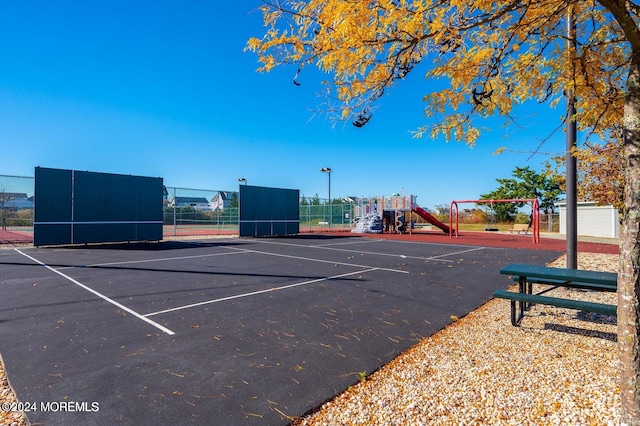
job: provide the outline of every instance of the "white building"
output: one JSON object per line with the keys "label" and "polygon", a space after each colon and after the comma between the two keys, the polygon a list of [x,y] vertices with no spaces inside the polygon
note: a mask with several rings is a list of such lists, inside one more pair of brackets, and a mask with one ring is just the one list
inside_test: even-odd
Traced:
{"label": "white building", "polygon": [[210,210],[211,208],[209,203],[207,199],[203,197],[186,197],[176,196],[169,204],[169,206],[174,207],[191,207],[197,210]]}
{"label": "white building", "polygon": [[34,206],[33,197],[29,198],[26,193],[18,193],[0,192],[0,208],[11,209],[32,209]]}
{"label": "white building", "polygon": [[231,206],[231,199],[233,194],[221,191],[220,191],[212,198],[210,208],[214,211],[220,211],[226,208]]}
{"label": "white building", "polygon": [[0,202],[0,208],[11,209],[33,209],[34,205],[33,201],[29,200],[25,198],[14,198],[6,201]]}
{"label": "white building", "polygon": [[[610,205],[602,206],[597,206],[595,202],[577,202],[577,232],[578,236],[588,236],[612,238],[619,238],[619,214],[617,209]],[[566,202],[562,201],[555,204],[559,209],[559,230],[560,234],[566,235]]]}

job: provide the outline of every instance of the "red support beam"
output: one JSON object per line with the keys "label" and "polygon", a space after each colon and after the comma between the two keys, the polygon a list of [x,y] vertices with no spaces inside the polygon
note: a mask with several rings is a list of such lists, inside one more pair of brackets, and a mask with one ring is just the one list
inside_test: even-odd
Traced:
{"label": "red support beam", "polygon": [[[449,226],[449,235],[451,239],[455,233],[456,238],[459,236],[459,217],[458,204],[467,203],[474,203],[478,204],[483,203],[528,203],[528,202],[532,203],[532,221],[533,229],[532,231],[534,244],[539,243],[540,237],[540,220],[539,203],[537,199],[494,199],[490,200],[455,200],[450,203]],[[455,232],[453,226],[453,211],[455,205]]]}

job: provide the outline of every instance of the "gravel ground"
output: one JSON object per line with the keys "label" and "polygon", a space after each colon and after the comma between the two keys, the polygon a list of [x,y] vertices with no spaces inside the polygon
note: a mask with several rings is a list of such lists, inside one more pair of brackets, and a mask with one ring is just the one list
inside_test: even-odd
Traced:
{"label": "gravel ground", "polygon": [[[617,359],[615,317],[535,305],[523,319],[521,327],[512,327],[509,318],[509,302],[505,300],[491,300],[486,304],[420,343],[322,406],[311,415],[293,420],[295,425],[478,425],[491,424],[514,425],[617,425],[620,411]],[[617,271],[618,255],[580,253],[578,262],[581,269]],[[550,292],[563,297],[575,297],[579,299],[615,303],[615,294],[557,289]],[[0,358],[0,402],[16,401]],[[25,426],[27,422],[23,414],[0,411],[0,425]],[[561,257],[549,266],[564,267],[565,259]]]}

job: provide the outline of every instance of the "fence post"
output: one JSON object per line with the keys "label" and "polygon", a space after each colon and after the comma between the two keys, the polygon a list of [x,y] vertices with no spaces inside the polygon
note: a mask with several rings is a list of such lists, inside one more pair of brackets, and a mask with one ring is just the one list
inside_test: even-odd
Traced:
{"label": "fence post", "polygon": [[173,191],[173,224],[174,236],[177,236],[177,232],[176,215],[176,189],[174,186]]}

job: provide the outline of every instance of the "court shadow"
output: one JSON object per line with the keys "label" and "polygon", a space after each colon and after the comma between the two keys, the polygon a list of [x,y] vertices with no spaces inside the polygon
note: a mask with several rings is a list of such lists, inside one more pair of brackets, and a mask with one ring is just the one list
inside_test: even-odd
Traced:
{"label": "court shadow", "polygon": [[579,320],[587,322],[602,324],[617,325],[617,316],[613,315],[609,315],[591,312],[582,311],[578,311],[577,315],[576,315]]}
{"label": "court shadow", "polygon": [[230,241],[212,240],[210,241],[169,241],[147,242],[129,242],[107,243],[97,243],[55,246],[41,246],[40,249],[71,249],[106,250],[133,251],[165,251],[206,247],[238,246],[238,242]]}

